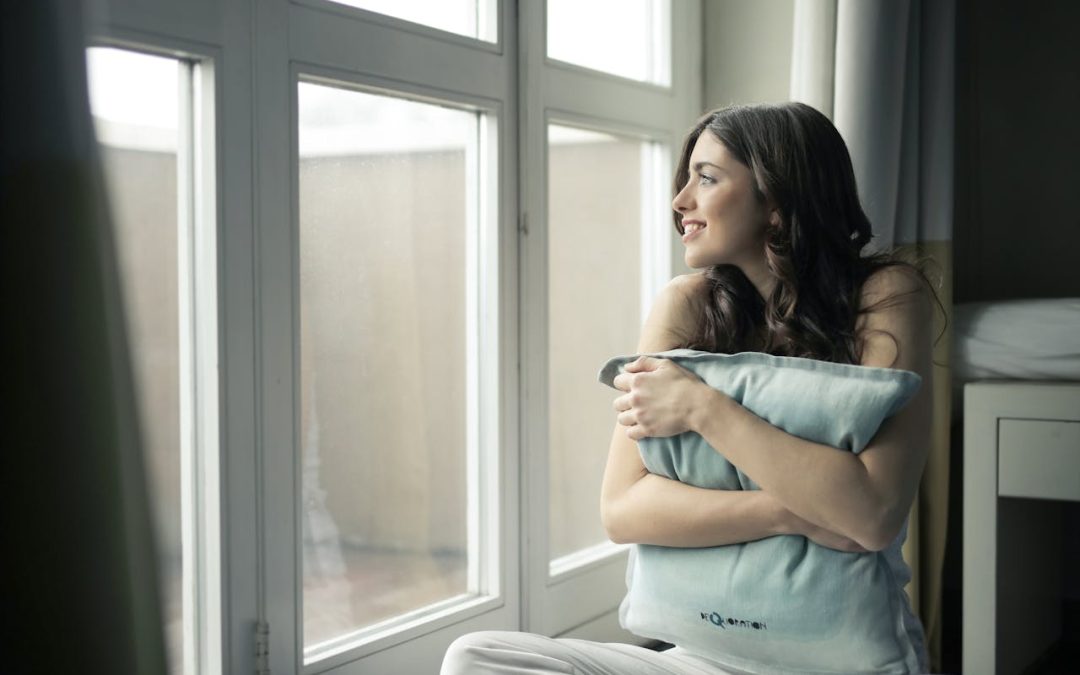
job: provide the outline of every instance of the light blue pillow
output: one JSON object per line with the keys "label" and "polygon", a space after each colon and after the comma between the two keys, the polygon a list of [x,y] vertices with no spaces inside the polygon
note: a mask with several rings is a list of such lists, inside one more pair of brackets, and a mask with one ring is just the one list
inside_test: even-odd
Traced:
{"label": "light blue pillow", "polygon": [[[801,536],[776,536],[756,541],[719,547],[690,549],[645,545],[633,546],[627,573],[628,592],[620,608],[620,621],[627,630],[645,637],[665,640],[729,666],[755,673],[917,673],[919,661],[903,624],[904,597],[884,552],[848,553],[822,547]],[[650,355],[673,360],[770,423],[794,435],[846,451],[861,452],[886,418],[898,412],[917,391],[922,381],[917,373],[755,353],[727,355],[689,350],[674,350]],[[643,463],[650,472],[701,487],[731,490],[754,490],[760,488],[693,431],[669,438],[645,438],[638,443]],[[599,380],[610,386],[622,367],[637,356],[613,357],[601,370]]]}

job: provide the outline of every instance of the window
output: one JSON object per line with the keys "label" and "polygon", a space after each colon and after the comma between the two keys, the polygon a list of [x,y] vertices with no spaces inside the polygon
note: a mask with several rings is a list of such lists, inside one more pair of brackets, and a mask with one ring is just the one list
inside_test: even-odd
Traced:
{"label": "window", "polygon": [[[522,206],[528,217],[528,234],[523,239],[525,276],[523,301],[523,396],[530,402],[522,421],[528,495],[526,529],[534,534],[525,549],[526,568],[537,571],[525,580],[529,601],[527,630],[553,635],[570,635],[608,640],[634,639],[619,629],[615,610],[625,591],[626,550],[607,541],[599,520],[599,490],[614,422],[611,392],[595,381],[598,369],[612,355],[632,352],[650,302],[672,271],[669,160],[685,121],[676,128],[666,126],[691,99],[641,82],[592,69],[564,67],[554,43],[592,10],[597,35],[618,19],[601,3],[583,3],[579,14],[569,14],[552,1],[545,8],[539,4],[521,6],[526,79],[541,84],[524,92],[525,115],[535,126],[524,130]],[[638,51],[665,52],[664,24],[686,22],[685,4],[652,6],[666,15],[638,37],[623,34],[607,42],[591,37],[593,44],[618,51],[622,42]],[[673,91],[685,91],[686,52],[679,50],[664,58],[680,65],[672,82]],[[547,44],[546,54],[529,47]],[[688,106],[683,120],[694,119]]]}
{"label": "window", "polygon": [[212,595],[218,572],[212,560],[217,505],[211,479],[216,475],[216,317],[213,219],[205,210],[213,198],[211,187],[197,180],[206,156],[204,141],[212,131],[196,100],[204,75],[193,61],[109,48],[90,48],[87,57],[91,107],[116,232],[117,256],[132,352],[152,514],[156,532],[169,672],[178,675],[199,672],[206,655],[221,639],[212,633],[217,623]]}
{"label": "window", "polygon": [[[660,147],[654,142],[556,124],[548,124],[548,301],[549,403],[548,440],[550,468],[549,491],[549,543],[552,575],[613,551],[600,522],[599,505],[600,486],[613,424],[610,389],[597,386],[596,371],[612,355],[633,353],[643,318],[643,258],[656,257],[657,251],[641,236],[657,226],[653,197],[665,187],[653,180]],[[598,275],[597,271],[612,263],[618,272]],[[645,302],[652,298],[644,289]]]}
{"label": "window", "polygon": [[670,36],[671,14],[670,0],[592,0],[588,2],[573,0],[547,0],[547,54],[552,59],[627,78],[667,86],[670,82],[671,40]]}
{"label": "window", "polygon": [[[126,71],[107,85],[127,93],[94,98],[120,241],[144,411],[162,536],[174,673],[280,672],[325,673],[436,672],[448,643],[466,631],[504,629],[618,640],[617,608],[625,590],[625,548],[608,543],[598,520],[599,486],[614,418],[610,393],[594,377],[607,357],[632,351],[650,299],[671,274],[670,163],[674,147],[699,110],[698,2],[577,3],[571,16],[559,1],[480,0],[431,3],[267,0],[249,4],[210,0],[181,8],[167,0],[105,0],[107,11],[93,13],[95,41],[162,70]],[[576,24],[595,21],[595,31],[615,27],[619,44],[588,36],[616,56],[586,52]]]}
{"label": "window", "polygon": [[479,286],[489,275],[480,269],[480,238],[491,232],[490,223],[481,224],[481,196],[498,188],[482,184],[490,174],[486,114],[301,81],[299,88],[301,455],[305,659],[315,660],[341,645],[363,640],[407,619],[486,594],[493,584],[480,576],[482,533],[479,513],[492,507],[480,502],[479,384],[486,359],[478,348],[481,338]]}
{"label": "window", "polygon": [[495,0],[330,0],[330,1],[409,21],[445,31],[490,42],[495,42]]}

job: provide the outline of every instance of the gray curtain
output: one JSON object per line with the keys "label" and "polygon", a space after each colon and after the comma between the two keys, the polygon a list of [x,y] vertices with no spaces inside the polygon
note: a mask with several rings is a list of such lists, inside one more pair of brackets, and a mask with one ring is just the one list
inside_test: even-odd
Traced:
{"label": "gray curtain", "polygon": [[3,3],[0,16],[0,212],[3,224],[2,259],[6,371],[4,381],[4,440],[0,470],[0,526],[6,550],[0,558],[0,594],[4,604],[0,622],[0,653],[5,673],[165,673],[165,659],[153,544],[113,242],[89,111],[80,4],[56,0]]}
{"label": "gray curtain", "polygon": [[796,0],[791,97],[816,107],[833,120],[851,150],[863,204],[874,225],[878,249],[924,241],[947,241],[952,239],[955,6],[954,1],[884,0]]}
{"label": "gray curtain", "polygon": [[926,629],[932,669],[941,667],[941,603],[948,500],[950,405],[949,332],[943,328],[951,325],[953,200],[955,4],[953,0],[796,0],[793,40],[791,98],[812,105],[831,117],[850,149],[863,205],[875,228],[872,250],[898,249],[910,258],[922,259],[946,311],[938,320],[933,369],[934,405],[930,453],[909,523],[909,536],[903,552],[914,574],[907,591]]}

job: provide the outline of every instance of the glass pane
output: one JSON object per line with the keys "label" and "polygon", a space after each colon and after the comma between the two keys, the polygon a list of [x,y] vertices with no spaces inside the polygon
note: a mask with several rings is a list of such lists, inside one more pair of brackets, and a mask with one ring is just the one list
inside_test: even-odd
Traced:
{"label": "glass pane", "polygon": [[600,487],[615,417],[611,405],[614,393],[597,382],[596,374],[602,364],[613,355],[632,353],[636,346],[641,323],[642,214],[647,212],[643,183],[649,142],[553,125],[549,127],[548,213],[549,231],[549,459],[550,463],[549,542],[552,561],[608,541],[600,521]]}
{"label": "glass pane", "polygon": [[113,49],[91,48],[87,53],[91,106],[116,234],[116,245],[134,369],[154,521],[159,551],[166,639],[171,673],[184,673],[183,540],[181,522],[181,456],[179,342],[180,293],[178,286],[178,207],[177,168],[179,65],[177,61]]}
{"label": "glass pane", "polygon": [[495,0],[330,0],[338,3],[402,19],[446,31],[491,42],[496,41],[495,26]]}
{"label": "glass pane", "polygon": [[547,0],[547,53],[550,58],[631,79],[665,85],[670,84],[670,19],[671,9],[669,0]]}
{"label": "glass pane", "polygon": [[302,493],[305,649],[472,590],[468,588],[469,534],[467,530],[470,375],[468,333],[478,322],[467,292],[476,276],[475,255],[469,249],[477,205],[478,114],[303,82],[299,85],[300,324],[302,427]]}

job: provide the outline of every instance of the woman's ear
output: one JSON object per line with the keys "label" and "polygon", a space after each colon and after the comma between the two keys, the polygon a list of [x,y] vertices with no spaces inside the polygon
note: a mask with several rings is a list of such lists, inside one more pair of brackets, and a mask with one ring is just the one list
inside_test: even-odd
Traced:
{"label": "woman's ear", "polygon": [[781,225],[782,221],[781,215],[778,207],[770,204],[768,208],[768,219],[771,226],[778,227]]}

